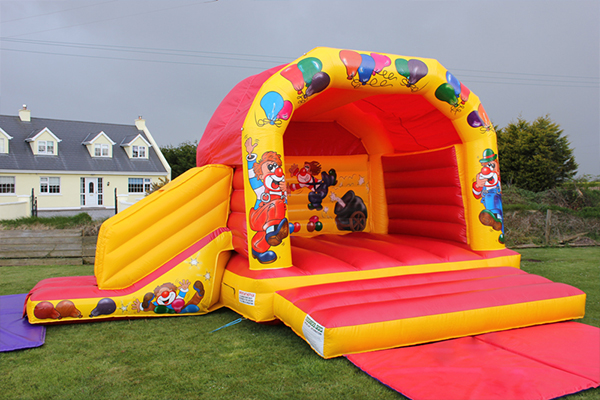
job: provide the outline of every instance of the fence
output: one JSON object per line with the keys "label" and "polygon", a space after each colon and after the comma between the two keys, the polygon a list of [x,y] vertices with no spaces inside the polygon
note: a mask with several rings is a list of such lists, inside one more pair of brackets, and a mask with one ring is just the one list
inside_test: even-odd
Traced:
{"label": "fence", "polygon": [[81,230],[75,229],[63,229],[61,230],[6,230],[0,231],[0,266],[51,265],[78,265],[94,263],[97,236],[83,236]]}

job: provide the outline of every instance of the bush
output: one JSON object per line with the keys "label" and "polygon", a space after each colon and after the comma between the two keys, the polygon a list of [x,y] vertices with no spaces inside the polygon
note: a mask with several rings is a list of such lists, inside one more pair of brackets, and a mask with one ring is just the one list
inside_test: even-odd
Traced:
{"label": "bush", "polygon": [[519,188],[515,186],[508,185],[503,187],[503,206],[505,211],[518,210],[537,210],[541,211],[549,209],[564,212],[583,217],[598,218],[598,209],[600,209],[600,191],[569,185],[562,185],[555,188],[537,192]]}
{"label": "bush", "polygon": [[506,127],[498,130],[498,149],[502,183],[515,185],[522,188],[537,192],[553,188],[559,184],[566,181],[574,176],[578,167],[568,140],[563,134],[563,130],[547,116],[536,119],[531,123],[520,118],[516,122],[512,122]]}
{"label": "bush", "polygon": [[80,213],[74,216],[35,217],[25,217],[12,220],[0,220],[0,229],[73,229],[96,230],[101,225],[102,221],[94,221],[90,215],[86,213]]}

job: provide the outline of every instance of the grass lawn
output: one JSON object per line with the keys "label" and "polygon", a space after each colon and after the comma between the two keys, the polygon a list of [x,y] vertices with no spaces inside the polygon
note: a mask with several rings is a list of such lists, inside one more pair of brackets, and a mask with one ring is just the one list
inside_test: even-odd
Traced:
{"label": "grass lawn", "polygon": [[[405,399],[401,395],[364,374],[343,357],[327,360],[322,359],[302,340],[284,325],[263,325],[247,321],[210,333],[240,316],[229,310],[223,309],[204,316],[192,317],[144,319],[54,326],[48,326],[45,345],[38,348],[0,354],[0,399],[298,399]],[[571,249],[563,248],[521,250],[524,270],[578,287],[587,293],[587,311],[583,323],[600,327],[600,247]],[[0,267],[0,295],[25,293],[40,280],[49,277],[93,274],[92,266]],[[564,399],[600,399],[600,389],[592,389]]]}

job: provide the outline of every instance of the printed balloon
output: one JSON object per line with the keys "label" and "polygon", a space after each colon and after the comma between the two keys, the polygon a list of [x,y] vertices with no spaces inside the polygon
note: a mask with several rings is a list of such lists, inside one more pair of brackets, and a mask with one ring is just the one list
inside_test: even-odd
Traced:
{"label": "printed balloon", "polygon": [[283,106],[281,110],[276,117],[277,119],[288,120],[291,115],[293,110],[293,106],[291,102],[289,100],[285,100]]}
{"label": "printed balloon", "polygon": [[443,83],[436,89],[435,93],[435,97],[440,100],[448,103],[453,106],[458,106],[458,100],[455,94],[454,89],[449,83]]}
{"label": "printed balloon", "polygon": [[467,117],[467,121],[470,126],[476,128],[483,126],[483,122],[481,120],[477,111],[472,111]]}
{"label": "printed balloon", "polygon": [[54,308],[53,304],[47,301],[42,301],[36,305],[33,312],[35,317],[39,319],[59,319],[61,316],[59,312]]}
{"label": "printed balloon", "polygon": [[176,313],[180,313],[182,309],[183,309],[185,305],[185,301],[184,300],[180,298],[176,298],[171,304]]}
{"label": "printed balloon", "polygon": [[478,113],[485,127],[488,128],[491,126],[491,122],[482,104],[480,104],[478,108]]}
{"label": "printed balloon", "polygon": [[428,67],[423,61],[415,59],[408,60],[408,68],[410,75],[408,83],[411,86],[415,85],[416,83],[428,74]]}
{"label": "printed balloon", "polygon": [[380,73],[384,68],[391,65],[391,61],[389,57],[387,56],[375,53],[371,53],[370,55],[373,59],[375,62],[375,67],[373,73],[374,76],[376,73]]}
{"label": "printed balloon", "polygon": [[60,314],[59,319],[66,317],[78,318],[82,318],[82,313],[78,310],[73,302],[69,300],[63,300],[57,304],[55,308]]}
{"label": "printed balloon", "polygon": [[373,72],[375,68],[375,60],[371,56],[364,54],[361,55],[362,61],[360,66],[358,69],[359,80],[364,86],[369,81]]}
{"label": "printed balloon", "polygon": [[292,84],[295,90],[300,94],[302,93],[304,86],[304,79],[302,73],[296,64],[294,64],[287,67],[281,71],[281,75],[285,78],[289,80]]}
{"label": "printed balloon", "polygon": [[349,50],[341,50],[339,54],[341,60],[346,67],[347,79],[352,80],[357,73],[360,66],[362,62],[362,58],[359,53]]}
{"label": "printed balloon", "polygon": [[297,64],[299,69],[303,75],[303,79],[307,87],[311,84],[313,76],[322,70],[322,64],[320,60],[314,57],[309,57],[302,60]]}
{"label": "printed balloon", "polygon": [[460,97],[463,104],[467,102],[470,94],[470,90],[464,85],[461,82],[461,88]]}
{"label": "printed balloon", "polygon": [[116,309],[116,304],[113,299],[107,298],[102,298],[97,304],[96,308],[93,309],[89,317],[96,317],[102,315],[108,315],[113,313]]}
{"label": "printed balloon", "polygon": [[272,91],[265,94],[262,98],[260,102],[261,107],[265,113],[265,114],[271,125],[274,125],[278,115],[282,109],[284,105],[284,101],[282,96],[276,92]]}
{"label": "printed balloon", "polygon": [[448,71],[447,71],[446,75],[447,81],[454,89],[456,97],[458,98],[461,92],[461,84],[459,80],[455,77]]}
{"label": "printed balloon", "polygon": [[322,91],[329,85],[330,81],[330,77],[327,73],[323,72],[318,72],[313,76],[312,80],[311,85],[307,88],[305,96],[306,97],[312,96],[313,94],[318,93]]}
{"label": "printed balloon", "polygon": [[398,73],[403,76],[407,79],[410,77],[410,73],[408,65],[408,61],[405,59],[400,58],[395,60],[395,66]]}

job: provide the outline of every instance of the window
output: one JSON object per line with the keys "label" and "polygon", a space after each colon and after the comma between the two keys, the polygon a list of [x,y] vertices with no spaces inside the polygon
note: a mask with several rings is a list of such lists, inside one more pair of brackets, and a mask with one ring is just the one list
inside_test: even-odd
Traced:
{"label": "window", "polygon": [[144,146],[134,146],[136,145],[132,146],[132,158],[146,158],[146,147]]}
{"label": "window", "polygon": [[40,193],[59,194],[60,192],[60,177],[40,177]]}
{"label": "window", "polygon": [[147,178],[129,178],[128,192],[131,193],[143,193],[150,190],[151,179]]}
{"label": "window", "polygon": [[54,141],[45,141],[42,140],[38,141],[38,154],[44,154],[53,155],[54,153]]}
{"label": "window", "polygon": [[4,153],[5,151],[5,138],[1,137],[0,138],[0,153]]}
{"label": "window", "polygon": [[85,200],[85,178],[81,177],[80,180],[80,204],[81,206],[85,206],[86,205]]}
{"label": "window", "polygon": [[95,157],[108,157],[109,155],[109,145],[107,144],[95,144],[94,149]]}
{"label": "window", "polygon": [[15,177],[13,176],[0,176],[0,194],[14,194],[15,192]]}
{"label": "window", "polygon": [[98,178],[97,195],[98,206],[99,205],[103,205],[103,180],[102,178]]}

